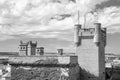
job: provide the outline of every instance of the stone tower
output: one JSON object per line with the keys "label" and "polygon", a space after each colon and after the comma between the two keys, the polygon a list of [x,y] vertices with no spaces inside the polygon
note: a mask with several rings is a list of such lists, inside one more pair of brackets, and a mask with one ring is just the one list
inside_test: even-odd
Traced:
{"label": "stone tower", "polygon": [[76,25],[75,26],[75,39],[74,37],[75,41],[76,49],[76,53],[78,56],[78,61],[80,68],[81,66],[82,71],[80,75],[82,75],[81,77],[83,78],[80,80],[105,80],[105,54],[106,38],[106,28],[101,28],[101,24],[99,23],[95,23],[93,27],[91,28],[82,28],[82,26],[80,24]]}
{"label": "stone tower", "polygon": [[38,42],[34,43],[31,41],[29,41],[28,44],[28,56],[32,55],[36,55],[36,49],[37,43]]}
{"label": "stone tower", "polygon": [[23,41],[20,41],[19,50],[19,55],[22,56],[26,56],[28,53],[28,48],[27,50],[28,43],[23,43]]}
{"label": "stone tower", "polygon": [[37,47],[36,50],[36,55],[44,55],[44,47]]}
{"label": "stone tower", "polygon": [[35,55],[36,53],[36,49],[37,43],[38,42],[34,43],[31,41],[24,43],[22,42],[24,41],[20,41],[19,50],[19,55],[22,56],[26,56]]}
{"label": "stone tower", "polygon": [[63,49],[57,49],[58,56],[59,55],[63,55]]}

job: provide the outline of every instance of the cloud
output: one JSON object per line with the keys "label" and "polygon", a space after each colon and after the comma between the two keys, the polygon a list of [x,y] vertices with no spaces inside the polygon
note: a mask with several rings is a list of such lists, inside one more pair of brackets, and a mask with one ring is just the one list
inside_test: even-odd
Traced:
{"label": "cloud", "polygon": [[119,22],[120,20],[120,7],[111,6],[111,7],[104,8],[104,9],[99,12],[98,19],[99,22],[102,23],[103,27],[107,27],[108,28],[108,32],[111,33],[120,32],[120,26],[119,28],[120,24]]}
{"label": "cloud", "polygon": [[[69,0],[0,0],[0,24],[2,24],[0,27],[0,35],[9,36],[8,39],[11,38],[16,38],[16,36],[22,37],[20,35],[27,37],[38,38],[38,37],[47,38],[56,38],[60,39],[69,40],[71,40],[67,38],[71,38],[70,35],[72,35],[73,31],[74,24],[77,22],[77,7],[78,7],[80,11],[80,15],[81,23],[85,23],[83,22],[82,22],[84,18],[83,15],[90,11],[95,9],[95,5],[100,4],[108,0]],[[109,19],[107,20],[103,17],[100,16],[105,16],[106,18],[108,14],[109,16],[111,12],[106,12],[104,11],[109,11],[108,9],[106,10],[105,9],[100,12],[99,13],[100,18],[99,21],[103,23],[106,26],[107,23],[108,25]],[[92,14],[88,14],[87,17],[88,17],[87,24],[88,25],[94,22],[94,17]],[[71,30],[67,33],[62,33],[67,30]],[[62,34],[65,36],[64,38],[62,35]],[[104,22],[101,21],[103,21],[104,19]],[[7,39],[6,37],[5,39]],[[50,31],[52,32],[49,32]]]}
{"label": "cloud", "polygon": [[82,16],[83,15],[89,12],[94,10],[95,9],[97,4],[100,4],[109,0],[76,0],[77,2],[78,9],[80,12],[81,14],[82,12]]}

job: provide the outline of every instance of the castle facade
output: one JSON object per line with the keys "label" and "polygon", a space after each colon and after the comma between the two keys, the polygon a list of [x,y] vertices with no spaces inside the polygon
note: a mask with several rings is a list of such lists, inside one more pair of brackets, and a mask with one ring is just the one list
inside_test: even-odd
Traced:
{"label": "castle facade", "polygon": [[19,50],[19,55],[21,56],[25,56],[38,55],[43,55],[44,53],[44,47],[37,47],[37,42],[33,43],[32,41],[26,42],[20,41]]}

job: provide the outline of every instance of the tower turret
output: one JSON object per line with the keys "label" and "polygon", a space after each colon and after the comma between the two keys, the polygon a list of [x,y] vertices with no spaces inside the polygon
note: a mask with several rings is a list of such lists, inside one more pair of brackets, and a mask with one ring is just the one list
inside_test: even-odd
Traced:
{"label": "tower turret", "polygon": [[[83,28],[75,30],[75,33],[77,33],[77,38],[80,40],[76,42],[78,42],[82,44],[80,45],[76,44],[75,42],[75,45],[77,45],[76,48],[76,53],[78,56],[78,62],[81,68],[85,71],[87,72],[83,73],[80,73],[85,76],[84,79],[81,80],[105,80],[105,54],[106,38],[106,30],[105,28],[101,28],[101,24],[100,23],[96,23],[95,22],[94,27],[88,28]],[[75,26],[76,28],[76,25]]]}
{"label": "tower turret", "polygon": [[34,42],[30,41],[28,43],[28,53],[29,57],[31,55],[36,55],[36,52],[37,42],[33,43]]}
{"label": "tower turret", "polygon": [[44,55],[44,47],[37,47],[36,51],[37,55]]}
{"label": "tower turret", "polygon": [[20,41],[19,50],[19,54],[20,56],[24,56],[29,55],[27,53],[28,51],[27,46],[28,48],[28,43],[23,43],[23,41]]}

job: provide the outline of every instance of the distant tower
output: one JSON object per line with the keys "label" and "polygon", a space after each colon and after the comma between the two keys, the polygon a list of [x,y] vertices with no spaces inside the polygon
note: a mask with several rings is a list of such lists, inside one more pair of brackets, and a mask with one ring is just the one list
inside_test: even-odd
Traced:
{"label": "distant tower", "polygon": [[32,55],[36,55],[36,49],[37,43],[38,42],[34,43],[31,41],[29,41],[28,44],[28,56]]}
{"label": "distant tower", "polygon": [[57,49],[57,53],[60,55],[63,55],[63,49]]}
{"label": "distant tower", "polygon": [[37,47],[36,51],[37,55],[44,55],[44,47]]}
{"label": "distant tower", "polygon": [[75,26],[75,41],[76,49],[76,53],[78,56],[78,62],[80,66],[83,70],[83,71],[87,71],[82,73],[81,73],[84,77],[85,78],[80,80],[105,80],[105,54],[106,38],[106,28],[101,28],[101,24],[99,23],[95,23],[94,26],[94,28],[82,28],[80,24],[76,25]]}
{"label": "distant tower", "polygon": [[20,41],[19,50],[19,55],[22,56],[26,56],[28,51],[27,49],[28,43],[23,43],[23,41]]}

